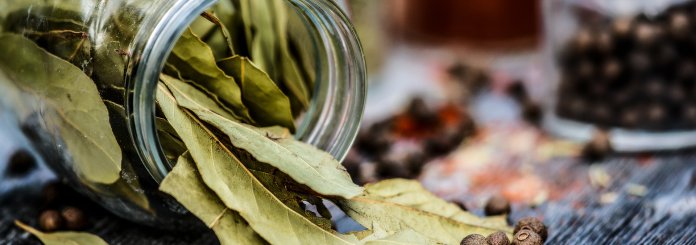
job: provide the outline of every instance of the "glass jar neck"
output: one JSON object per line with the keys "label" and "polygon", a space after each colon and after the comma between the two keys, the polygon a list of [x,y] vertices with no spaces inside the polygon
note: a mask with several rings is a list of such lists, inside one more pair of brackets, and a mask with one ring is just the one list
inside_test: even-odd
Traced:
{"label": "glass jar neck", "polygon": [[[288,0],[304,18],[307,26],[314,31],[313,41],[317,56],[316,60],[317,68],[315,94],[309,109],[299,125],[296,138],[313,145],[328,152],[341,161],[346,154],[357,134],[363,110],[366,91],[365,82],[365,64],[360,43],[348,19],[336,4],[330,0]],[[155,91],[160,73],[178,38],[198,15],[214,4],[216,0],[183,0],[165,1],[144,20],[131,48],[132,53],[126,73],[126,108],[128,115],[130,134],[140,159],[156,182],[160,182],[171,169],[159,144],[154,121],[155,115]]]}

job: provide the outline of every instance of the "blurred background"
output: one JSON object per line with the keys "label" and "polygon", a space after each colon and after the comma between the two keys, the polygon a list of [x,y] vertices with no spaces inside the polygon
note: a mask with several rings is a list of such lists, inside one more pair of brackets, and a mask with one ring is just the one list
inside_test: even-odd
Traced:
{"label": "blurred background", "polygon": [[[350,14],[365,51],[369,81],[368,98],[362,128],[351,151],[344,163],[356,183],[365,184],[388,178],[417,179],[432,192],[478,215],[509,213],[510,222],[529,216],[540,217],[549,228],[549,244],[593,244],[626,243],[649,244],[696,244],[696,155],[693,150],[696,138],[696,2],[682,0],[350,0],[341,2]],[[51,180],[54,176],[20,152],[14,154],[3,171],[0,194]],[[350,230],[353,222],[334,216],[339,231]],[[164,233],[136,231],[137,235],[159,240]],[[95,227],[109,227],[110,219],[102,219]],[[89,211],[98,216],[109,215],[102,211]],[[5,149],[0,141],[0,154],[14,149]],[[503,202],[503,208],[492,208],[496,202]],[[0,203],[24,201],[0,199]],[[9,229],[0,226],[0,235]],[[13,133],[0,131],[0,135]]]}

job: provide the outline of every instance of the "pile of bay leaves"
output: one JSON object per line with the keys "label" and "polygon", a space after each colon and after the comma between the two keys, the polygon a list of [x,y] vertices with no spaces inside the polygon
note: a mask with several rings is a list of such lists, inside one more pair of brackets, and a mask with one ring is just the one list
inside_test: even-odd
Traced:
{"label": "pile of bay leaves", "polygon": [[[394,179],[368,185],[364,188],[354,184],[343,166],[329,154],[293,138],[296,118],[310,105],[316,64],[298,54],[289,38],[286,0],[223,0],[193,23],[181,36],[167,61],[156,90],[158,136],[167,157],[174,167],[161,183],[159,189],[170,195],[215,232],[222,244],[457,244],[467,235],[476,233],[485,235],[500,231],[510,235],[511,229],[503,217],[479,218],[431,194],[415,181]],[[24,71],[34,65],[50,64],[49,71],[67,75],[71,84],[76,79],[93,84],[65,85],[47,74],[40,68],[34,68],[33,84],[47,88],[30,88],[40,92],[50,103],[74,106],[75,115],[89,118],[85,121],[106,127],[108,132],[97,135],[85,135],[87,125],[75,124],[72,112],[58,115],[66,126],[61,135],[74,135],[76,139],[100,139],[104,142],[90,142],[111,158],[110,150],[119,148],[109,127],[107,109],[123,105],[122,99],[103,91],[123,91],[118,76],[123,74],[121,65],[99,65],[103,62],[123,64],[123,57],[101,56],[96,48],[88,47],[87,29],[73,30],[74,21],[55,20],[66,30],[21,31],[16,34],[0,34],[0,51],[16,55],[17,62],[0,62],[0,66],[6,70]],[[42,233],[18,222],[20,227],[34,234],[46,243],[98,244],[104,242],[96,236],[81,232]],[[332,228],[331,214],[325,204],[331,201],[368,229],[343,235]],[[79,170],[97,183],[111,184],[119,178],[121,152],[112,153],[117,163],[110,169],[85,166]],[[95,147],[86,143],[72,143],[67,145],[76,156]],[[11,23],[6,19],[4,31],[13,32]],[[79,85],[79,92],[64,92]],[[79,108],[92,108],[81,113]]]}

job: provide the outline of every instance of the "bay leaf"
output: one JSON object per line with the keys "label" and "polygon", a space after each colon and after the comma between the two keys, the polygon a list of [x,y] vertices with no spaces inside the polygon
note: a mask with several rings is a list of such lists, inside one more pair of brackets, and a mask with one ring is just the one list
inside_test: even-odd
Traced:
{"label": "bay leaf", "polygon": [[329,154],[320,150],[313,146],[291,138],[269,139],[270,132],[226,119],[204,108],[186,107],[191,110],[202,120],[216,127],[228,136],[233,145],[248,152],[257,160],[270,165],[289,175],[292,179],[320,194],[328,196],[336,196],[344,198],[352,198],[362,193],[363,189],[353,183],[345,168]]}
{"label": "bay leaf", "polygon": [[236,54],[234,48],[234,46],[232,42],[232,37],[224,23],[213,13],[209,12],[203,12],[201,15],[202,17],[217,26],[217,28],[222,36],[224,41],[227,46],[227,52],[225,56],[233,56]]}
{"label": "bay leaf", "polygon": [[479,217],[463,210],[456,205],[441,199],[424,188],[419,181],[403,179],[390,179],[365,185],[365,195],[374,200],[384,201],[406,206],[445,217],[452,219],[465,224],[481,226],[506,232],[511,234],[512,230],[507,223],[505,216]]}
{"label": "bay leaf", "polygon": [[[146,212],[153,214],[154,212],[151,208],[150,203],[131,164],[127,162],[123,158],[121,174],[118,180],[112,184],[106,186],[108,192],[113,192],[118,196],[124,198],[142,209]],[[124,125],[119,129],[114,123],[126,124],[126,114],[125,109],[122,105],[106,100],[104,102],[109,112],[115,132],[118,132],[124,136],[128,134],[127,130]],[[98,192],[104,193],[102,185],[86,185]]]}
{"label": "bay leaf", "polygon": [[160,79],[169,89],[176,98],[178,103],[184,107],[205,108],[230,120],[240,120],[240,117],[233,114],[228,110],[209,97],[203,92],[192,86],[182,81],[167,75],[161,74]]}
{"label": "bay leaf", "polygon": [[227,74],[233,76],[240,85],[242,92],[242,99],[249,109],[252,117],[261,126],[271,126],[278,125],[294,131],[295,126],[289,100],[286,95],[282,92],[266,73],[245,57],[238,56],[234,56],[222,60],[218,62],[218,66]]}
{"label": "bay leaf", "polygon": [[317,226],[302,215],[287,207],[264,186],[224,145],[212,132],[201,126],[202,125],[194,116],[178,107],[173,96],[167,93],[166,88],[160,84],[157,91],[157,98],[166,116],[170,120],[188,148],[206,185],[215,192],[227,207],[238,212],[260,236],[272,244],[350,244],[358,240],[353,237],[328,231]]}
{"label": "bay leaf", "polygon": [[169,63],[175,66],[184,78],[194,81],[196,85],[201,86],[208,95],[217,98],[225,105],[230,107],[235,113],[248,122],[253,122],[246,107],[243,103],[241,96],[241,90],[233,77],[226,75],[215,63],[215,58],[210,48],[188,28],[182,35],[175,46],[168,60]]}
{"label": "bay leaf", "polygon": [[443,244],[428,238],[424,236],[418,232],[408,227],[403,227],[399,230],[394,232],[390,232],[378,226],[378,224],[374,224],[370,230],[365,231],[361,232],[363,237],[360,241],[367,245],[414,245],[437,244]]}
{"label": "bay leaf", "polygon": [[298,115],[307,108],[308,108],[311,97],[311,93],[307,87],[307,84],[301,74],[298,66],[288,50],[282,50],[280,58],[282,73],[282,75],[280,79],[289,97],[294,115]]}
{"label": "bay leaf", "polygon": [[37,230],[15,219],[15,225],[39,238],[43,244],[48,245],[64,245],[68,244],[77,245],[108,245],[104,240],[97,236],[89,233],[83,232],[64,232],[44,233]]}
{"label": "bay leaf", "polygon": [[46,102],[51,108],[47,113],[46,122],[48,127],[57,129],[73,159],[74,167],[80,175],[89,181],[104,184],[114,183],[119,178],[122,156],[121,151],[109,123],[109,117],[107,109],[100,97],[94,82],[79,69],[71,64],[45,51],[29,40],[21,36],[13,34],[2,34],[0,38],[0,52],[13,59],[0,59],[0,65],[7,71],[9,76],[22,83],[17,86],[36,94]]}
{"label": "bay leaf", "polygon": [[225,245],[248,244],[266,244],[266,242],[254,232],[244,219],[235,211],[228,209],[216,195],[214,192],[207,187],[201,178],[195,165],[189,154],[185,154],[179,158],[173,170],[168,174],[159,187],[160,190],[171,195],[180,203],[209,227],[214,231],[221,244]]}

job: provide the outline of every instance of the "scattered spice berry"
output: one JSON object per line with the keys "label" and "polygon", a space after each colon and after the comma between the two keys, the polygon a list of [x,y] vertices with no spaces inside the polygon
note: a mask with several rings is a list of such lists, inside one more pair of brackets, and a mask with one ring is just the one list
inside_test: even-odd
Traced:
{"label": "scattered spice berry", "polygon": [[66,228],[70,229],[71,230],[80,230],[84,228],[85,228],[86,224],[87,224],[85,215],[84,215],[83,211],[77,208],[73,207],[67,207],[63,209],[61,213],[62,217],[65,221]]}
{"label": "scattered spice berry", "polygon": [[486,243],[486,237],[483,236],[479,234],[472,234],[463,238],[463,239],[460,244],[461,245],[485,245]]}
{"label": "scattered spice berry", "polygon": [[590,162],[594,162],[599,161],[603,159],[612,152],[612,149],[610,141],[608,132],[602,130],[598,130],[594,135],[592,139],[586,144],[582,150],[581,154],[583,159]]}
{"label": "scattered spice berry", "polygon": [[513,245],[542,245],[543,243],[541,236],[531,230],[523,229],[514,235],[514,238],[512,242]]}
{"label": "scattered spice berry", "polygon": [[510,202],[503,197],[498,195],[494,195],[496,196],[491,197],[487,202],[484,209],[486,215],[489,216],[499,215],[506,214],[510,213],[511,209]]}
{"label": "scattered spice berry", "polygon": [[7,167],[6,171],[6,175],[10,177],[19,177],[27,175],[30,171],[36,168],[36,163],[34,158],[27,150],[21,149],[14,152],[10,158]]}
{"label": "scattered spice berry", "polygon": [[488,245],[509,245],[510,243],[510,241],[505,233],[501,231],[499,231],[489,235],[486,239]]}
{"label": "scattered spice berry", "polygon": [[546,241],[548,234],[546,226],[538,219],[534,217],[525,217],[517,222],[517,224],[515,225],[513,233],[517,234],[520,230],[528,229],[536,233],[541,237],[542,241]]}
{"label": "scattered spice berry", "polygon": [[62,229],[64,222],[63,218],[61,216],[57,211],[53,210],[47,210],[43,212],[42,212],[40,216],[39,217],[39,225],[41,229],[47,232],[53,231],[57,230]]}

